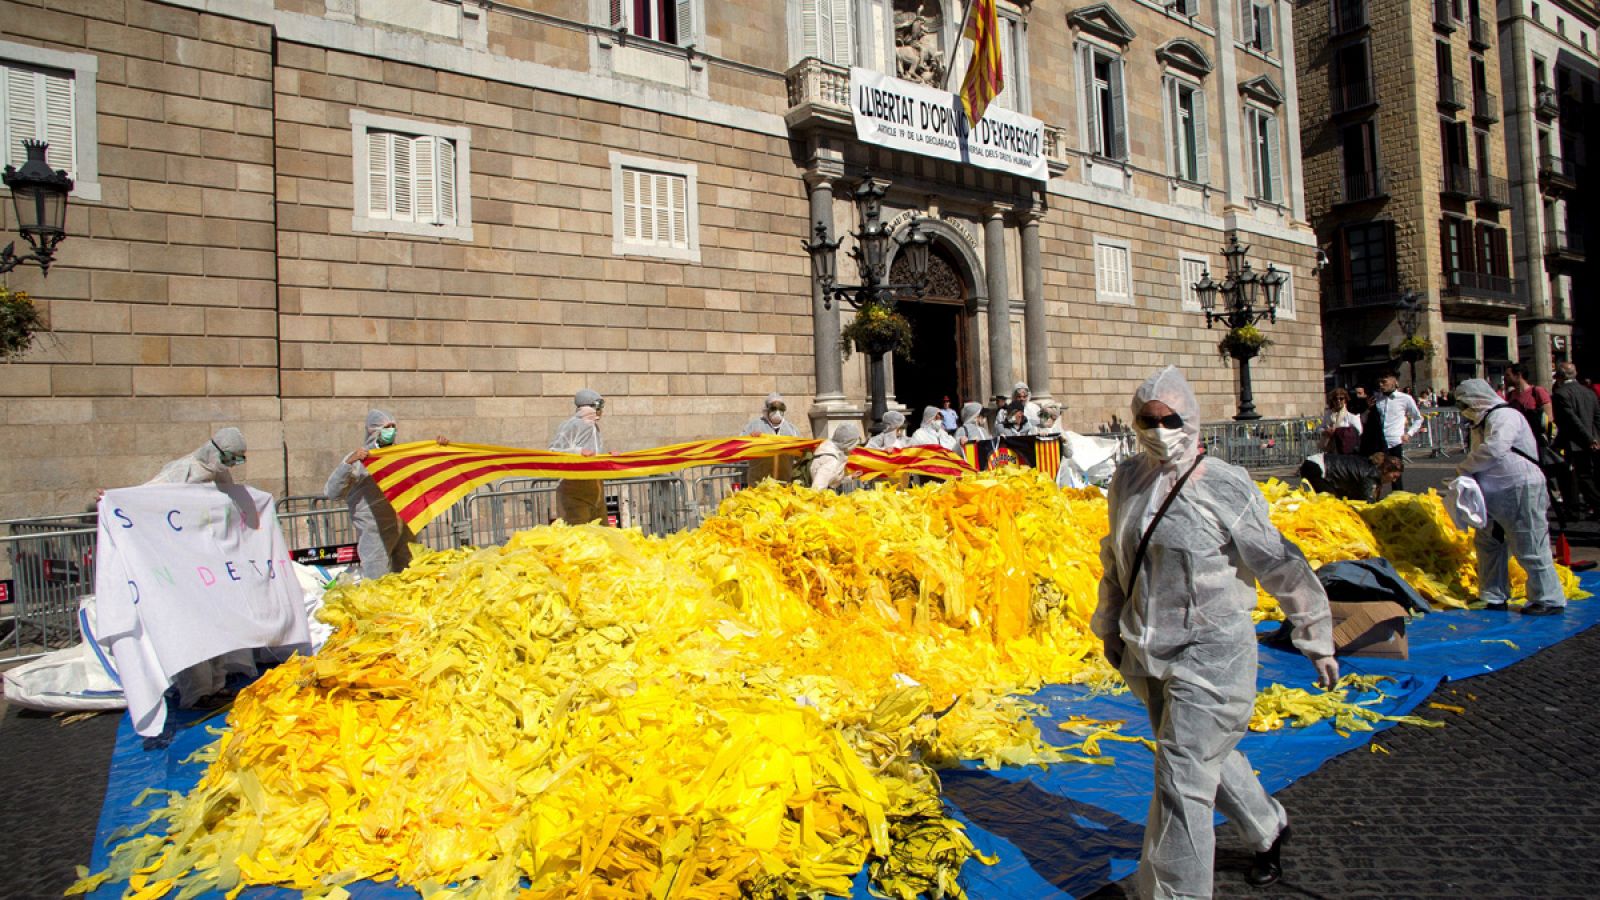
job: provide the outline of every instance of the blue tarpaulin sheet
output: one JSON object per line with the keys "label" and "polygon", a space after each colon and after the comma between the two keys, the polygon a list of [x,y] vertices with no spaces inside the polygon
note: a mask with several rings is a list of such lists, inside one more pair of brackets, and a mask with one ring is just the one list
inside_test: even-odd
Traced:
{"label": "blue tarpaulin sheet", "polygon": [[[972,765],[942,773],[947,805],[983,854],[999,857],[993,866],[971,861],[960,878],[974,900],[1080,897],[1131,874],[1136,868],[1153,780],[1151,755],[1142,744],[1103,742],[1100,749],[1115,765],[1066,764],[981,770]],[[1391,675],[1396,681],[1382,685],[1384,700],[1370,708],[1388,715],[1404,715],[1431,695],[1440,682],[1497,671],[1600,622],[1600,598],[1572,603],[1563,615],[1535,618],[1513,612],[1441,611],[1413,621],[1408,627],[1410,660],[1342,658],[1342,672]],[[204,766],[183,761],[214,738],[206,729],[220,724],[220,718],[180,727],[176,741],[165,751],[146,752],[126,718],[119,730],[90,870],[103,869],[109,858],[108,838],[116,829],[141,823],[150,810],[134,808],[131,801],[148,787],[187,791],[198,782]],[[1269,792],[1277,792],[1339,754],[1365,745],[1376,732],[1356,732],[1341,738],[1327,721],[1307,727],[1248,734],[1240,744]],[[1125,721],[1123,734],[1151,736],[1144,709],[1131,695],[1096,694],[1080,687],[1048,686],[1032,698],[1048,710],[1035,719],[1047,738],[1065,747],[1080,738],[1055,726],[1073,716]],[[1295,653],[1262,646],[1259,684],[1310,687],[1315,677],[1310,663]],[[417,897],[416,891],[389,883],[362,882],[347,888],[356,900]],[[282,889],[256,888],[242,894],[252,900],[297,896]],[[119,898],[125,886],[105,884],[92,897]],[[1600,574],[1581,577],[1583,589],[1600,596]],[[856,879],[854,897],[868,898],[865,873]],[[1374,723],[1380,731],[1391,723]]]}

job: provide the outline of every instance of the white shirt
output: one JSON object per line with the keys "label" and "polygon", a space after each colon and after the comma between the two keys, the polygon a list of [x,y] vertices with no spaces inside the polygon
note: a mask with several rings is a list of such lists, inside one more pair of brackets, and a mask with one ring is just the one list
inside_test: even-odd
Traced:
{"label": "white shirt", "polygon": [[1400,445],[1421,430],[1424,420],[1414,400],[1409,394],[1397,390],[1391,394],[1384,395],[1381,391],[1373,402],[1383,418],[1384,437],[1386,448]]}
{"label": "white shirt", "polygon": [[1341,427],[1352,427],[1359,434],[1363,431],[1363,426],[1360,418],[1347,409],[1331,410],[1325,410],[1322,421],[1321,431],[1328,432]]}

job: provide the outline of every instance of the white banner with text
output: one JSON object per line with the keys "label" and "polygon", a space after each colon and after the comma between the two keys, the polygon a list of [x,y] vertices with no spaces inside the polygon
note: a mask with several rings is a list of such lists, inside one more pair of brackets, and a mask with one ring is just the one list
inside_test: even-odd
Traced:
{"label": "white banner with text", "polygon": [[152,485],[106,491],[100,502],[96,563],[97,641],[114,659],[136,730],[146,737],[160,732],[165,722],[164,692],[181,670],[226,653],[262,647],[309,649],[308,621],[271,495],[245,485]]}
{"label": "white banner with text", "polygon": [[1047,182],[1049,175],[1044,149],[1044,122],[991,104],[980,121],[969,124],[958,94],[894,78],[869,69],[851,68],[851,109],[858,139],[866,143],[902,151],[969,164]]}

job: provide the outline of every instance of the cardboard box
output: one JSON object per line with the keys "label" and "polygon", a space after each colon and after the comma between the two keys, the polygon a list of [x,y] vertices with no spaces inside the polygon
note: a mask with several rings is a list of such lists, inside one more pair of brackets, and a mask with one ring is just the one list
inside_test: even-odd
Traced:
{"label": "cardboard box", "polygon": [[1330,601],[1333,625],[1333,639],[1337,656],[1363,656],[1402,659],[1408,659],[1408,645],[1405,629],[1407,614],[1405,608],[1391,601],[1350,602]]}

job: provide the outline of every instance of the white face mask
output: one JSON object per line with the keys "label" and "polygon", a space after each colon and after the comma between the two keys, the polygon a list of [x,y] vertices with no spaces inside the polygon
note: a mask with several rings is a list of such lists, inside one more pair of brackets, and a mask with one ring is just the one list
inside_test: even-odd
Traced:
{"label": "white face mask", "polygon": [[1183,429],[1173,429],[1162,427],[1152,429],[1142,429],[1138,431],[1138,440],[1145,452],[1162,461],[1168,461],[1178,454],[1189,437]]}
{"label": "white face mask", "polygon": [[784,414],[780,411],[773,411],[768,413],[767,420],[771,425],[776,426],[780,425],[784,419]]}

